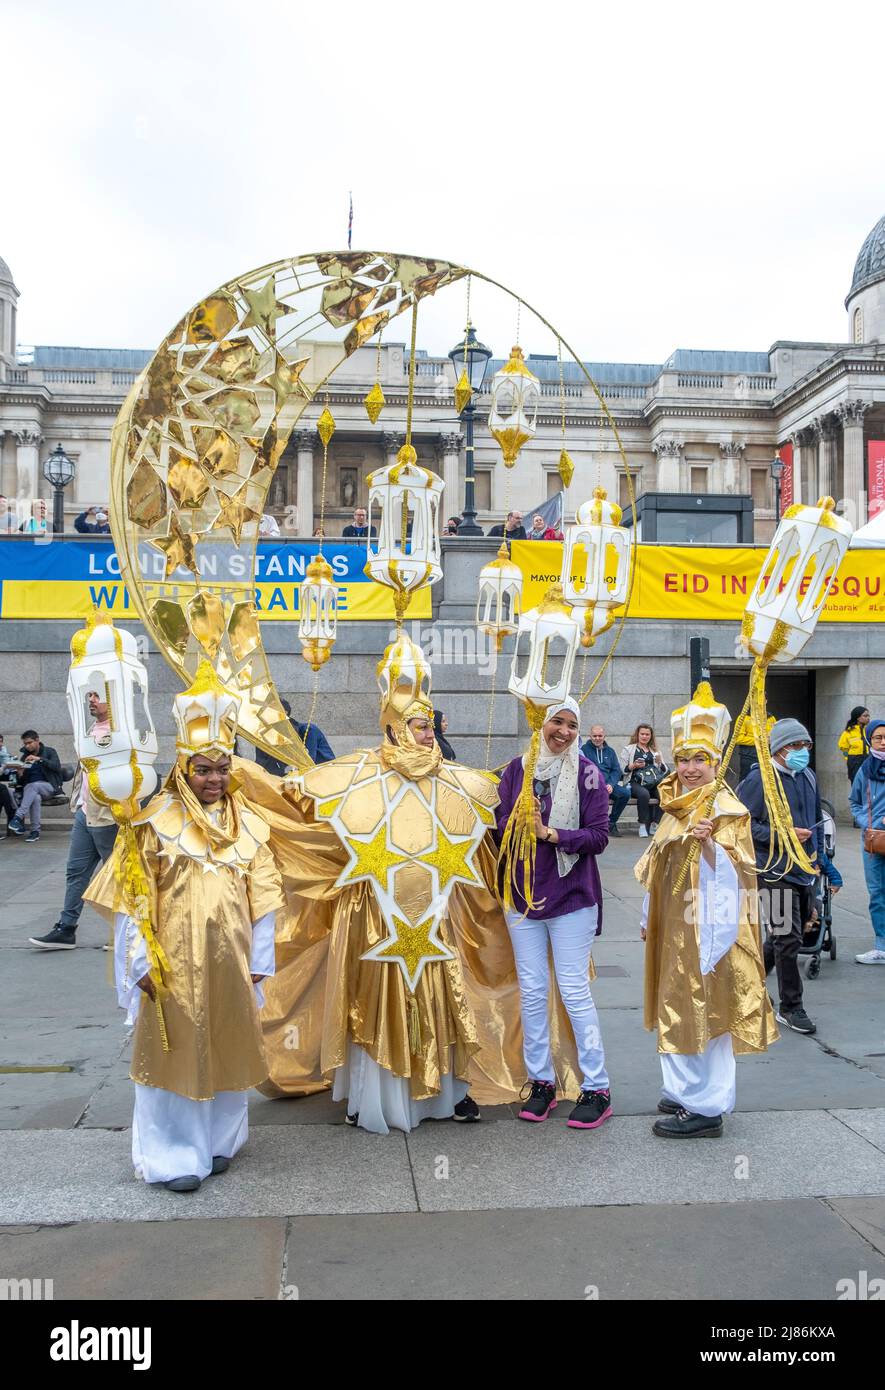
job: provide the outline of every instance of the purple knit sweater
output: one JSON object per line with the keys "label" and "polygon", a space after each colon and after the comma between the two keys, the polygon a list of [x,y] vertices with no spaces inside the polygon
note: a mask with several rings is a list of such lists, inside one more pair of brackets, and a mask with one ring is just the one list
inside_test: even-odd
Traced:
{"label": "purple knit sweater", "polygon": [[[541,840],[537,841],[533,897],[544,905],[527,913],[529,921],[561,916],[594,905],[599,906],[597,936],[602,928],[602,890],[596,856],[604,851],[608,842],[609,801],[605,785],[594,763],[580,755],[579,767],[580,827],[575,830],[558,829],[560,847],[570,854],[578,854],[579,858],[566,876],[560,878],[555,845]],[[499,785],[500,804],[497,810],[498,840],[499,844],[511,811],[520,793],[523,779],[522,759],[517,757],[506,767]],[[552,802],[549,791],[540,799],[542,820],[547,825]],[[517,887],[514,892],[514,904],[522,913],[526,902]],[[518,885],[522,884],[521,870],[518,870]]]}

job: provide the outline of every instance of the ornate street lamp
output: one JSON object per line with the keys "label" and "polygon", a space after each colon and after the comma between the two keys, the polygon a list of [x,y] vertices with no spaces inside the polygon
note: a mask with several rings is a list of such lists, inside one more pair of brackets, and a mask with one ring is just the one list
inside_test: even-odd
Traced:
{"label": "ornate street lamp", "polygon": [[785,469],[785,465],[780,457],[779,450],[776,450],[775,456],[770,465],[770,473],[775,485],[775,522],[777,527],[780,523],[781,517],[781,482]]}
{"label": "ornate street lamp", "polygon": [[466,442],[465,447],[466,457],[465,502],[462,520],[456,533],[460,536],[479,536],[483,534],[481,529],[476,523],[475,492],[474,440],[475,395],[482,385],[486,366],[492,355],[491,350],[477,340],[474,328],[468,323],[463,340],[448,355],[453,364],[456,382],[455,393],[455,406],[465,423]]}
{"label": "ornate street lamp", "polygon": [[64,490],[76,475],[76,463],[66,455],[60,442],[43,464],[43,475],[53,488],[53,532],[61,535],[64,531]]}

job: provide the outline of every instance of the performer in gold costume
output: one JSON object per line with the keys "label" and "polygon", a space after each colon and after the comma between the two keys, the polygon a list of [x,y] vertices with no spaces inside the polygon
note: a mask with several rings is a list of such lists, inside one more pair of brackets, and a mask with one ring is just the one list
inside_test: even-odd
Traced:
{"label": "performer in gold costume", "polygon": [[269,825],[248,804],[230,770],[240,699],[220,683],[209,662],[203,662],[190,689],[174,698],[178,758],[163,787],[133,822],[151,896],[150,921],[164,960],[158,1008],[144,940],[135,921],[119,909],[121,878],[126,872],[123,836],[83,897],[115,923],[115,964],[118,998],[135,1030],[131,1074],[135,1087],[132,1151],[136,1171],[149,1183],[163,1183],[174,1191],[193,1191],[208,1174],[223,1172],[248,1137],[247,1092],[268,1077],[258,1013],[262,1001],[260,980],[274,974],[274,924],[283,901],[280,878],[268,845]]}
{"label": "performer in gold costume", "polygon": [[[646,891],[641,934],[647,943],[645,970],[645,1027],[657,1030],[663,1078],[663,1095],[654,1132],[662,1137],[720,1137],[723,1117],[735,1104],[735,1053],[762,1052],[778,1035],[764,979],[757,909],[756,866],[748,812],[724,784],[711,807],[707,806],[730,725],[729,711],[715,700],[709,684],[703,682],[688,705],[673,712],[671,723],[676,771],[658,787],[663,815],[654,841],[634,869]],[[696,840],[702,846],[682,893],[673,888]]]}
{"label": "performer in gold costume", "polygon": [[[510,940],[494,891],[496,852],[492,836],[498,795],[493,777],[444,760],[433,738],[428,666],[421,650],[402,634],[379,663],[383,743],[327,762],[287,781],[283,794],[251,764],[236,765],[272,827],[272,846],[281,866],[289,905],[277,934],[277,970],[262,1018],[271,1068],[272,1095],[320,1090],[331,1073],[334,1098],[347,1100],[347,1120],[378,1133],[410,1129],[426,1118],[479,1119],[478,1101],[500,1103],[515,1100],[523,1080],[518,988]],[[554,1048],[560,1058],[571,1038],[560,1006],[554,1022]],[[575,1085],[573,1046],[568,1063],[560,1061],[560,1075]]]}

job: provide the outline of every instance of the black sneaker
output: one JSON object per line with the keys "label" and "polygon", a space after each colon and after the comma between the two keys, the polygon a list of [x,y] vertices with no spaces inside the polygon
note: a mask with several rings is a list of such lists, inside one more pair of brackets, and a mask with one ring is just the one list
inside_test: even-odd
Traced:
{"label": "black sneaker", "polygon": [[470,1123],[473,1122],[478,1122],[481,1118],[479,1107],[469,1094],[454,1107],[453,1118],[457,1121]]}
{"label": "black sneaker", "polygon": [[351,1114],[345,1114],[345,1124],[354,1127],[358,1125],[359,1117],[359,1112],[355,1112]]}
{"label": "black sneaker", "polygon": [[816,1031],[816,1026],[810,1019],[801,1006],[791,1011],[779,1010],[776,1014],[777,1021],[794,1031],[807,1035],[813,1035]]}
{"label": "black sneaker", "polygon": [[230,1159],[224,1156],[213,1156],[211,1171],[211,1175],[218,1175],[228,1171],[230,1164]]}
{"label": "black sneaker", "polygon": [[616,824],[609,823],[608,833],[610,837],[620,837],[620,832]]}
{"label": "black sneaker", "polygon": [[543,1122],[557,1105],[555,1084],[541,1081],[531,1081],[526,1083],[530,1090],[530,1095],[526,1100],[521,1093],[522,1106],[517,1116],[521,1119],[534,1122]]}
{"label": "black sneaker", "polygon": [[574,1108],[570,1114],[567,1123],[568,1127],[584,1129],[595,1129],[612,1115],[610,1090],[593,1090],[583,1089]]}
{"label": "black sneaker", "polygon": [[199,1189],[201,1185],[201,1179],[195,1175],[186,1175],[167,1181],[163,1184],[167,1190],[179,1193],[191,1192]]}
{"label": "black sneaker", "polygon": [[26,837],[26,843],[32,843],[37,841],[41,838],[39,830],[32,830]]}
{"label": "black sneaker", "polygon": [[723,1132],[722,1115],[711,1117],[698,1115],[679,1108],[675,1114],[667,1116],[655,1122],[653,1126],[653,1133],[660,1137],[685,1138],[694,1138],[703,1137],[720,1138]]}
{"label": "black sneaker", "polygon": [[660,1114],[669,1115],[674,1115],[678,1113],[681,1108],[679,1104],[663,1097],[658,1103],[657,1110]]}
{"label": "black sneaker", "polygon": [[37,947],[50,950],[61,950],[74,949],[76,945],[75,930],[57,923],[47,934],[39,938],[33,937],[29,938],[29,943]]}

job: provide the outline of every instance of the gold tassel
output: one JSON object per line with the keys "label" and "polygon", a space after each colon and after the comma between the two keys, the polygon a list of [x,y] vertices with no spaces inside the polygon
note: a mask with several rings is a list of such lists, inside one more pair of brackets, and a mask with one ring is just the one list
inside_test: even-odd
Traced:
{"label": "gold tassel", "polygon": [[763,873],[783,856],[785,863],[780,878],[794,868],[806,874],[814,874],[814,869],[796,834],[781,778],[775,768],[768,741],[766,694],[765,685],[768,661],[765,657],[757,657],[752,668],[750,683],[750,711],[756,752],[758,759],[765,803],[770,823],[770,843],[769,856]]}
{"label": "gold tassel", "polygon": [[514,889],[518,889],[517,869],[522,866],[522,892],[526,905],[524,914],[543,906],[543,902],[536,902],[533,895],[533,882],[536,852],[536,843],[533,781],[540,748],[541,731],[546,717],[546,706],[539,706],[526,699],[525,707],[531,738],[525,762],[522,787],[507,822],[502,840],[499,857],[502,902],[505,911],[514,911]]}
{"label": "gold tassel", "polygon": [[419,1013],[416,997],[410,991],[407,997],[407,1008],[409,1016],[409,1038],[410,1056],[417,1057],[421,1055],[422,1038]]}
{"label": "gold tassel", "polygon": [[149,963],[149,975],[154,987],[154,1000],[163,1051],[168,1053],[170,1049],[162,1006],[161,997],[168,989],[167,978],[170,969],[168,960],[153,930],[150,912],[150,887],[131,820],[125,813],[126,809],[117,802],[111,808],[117,818],[125,849],[121,861],[119,884],[123,906],[136,923],[145,941]]}

